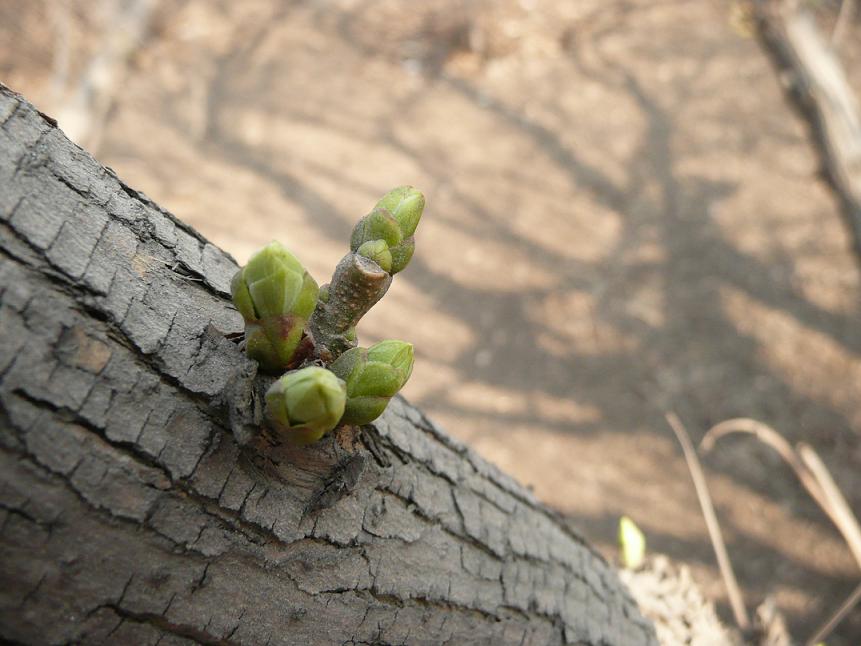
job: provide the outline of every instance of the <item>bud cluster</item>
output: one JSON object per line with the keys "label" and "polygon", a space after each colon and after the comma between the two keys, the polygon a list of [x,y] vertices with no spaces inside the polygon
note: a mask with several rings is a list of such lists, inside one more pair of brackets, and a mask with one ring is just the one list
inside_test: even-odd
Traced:
{"label": "bud cluster", "polygon": [[293,253],[274,241],[255,254],[231,281],[232,300],[245,321],[245,351],[266,373],[283,373],[266,392],[266,416],[271,427],[291,443],[303,445],[316,441],[339,424],[367,424],[382,414],[391,398],[403,387],[413,370],[413,345],[402,341],[387,340],[367,348],[356,347],[355,327],[362,315],[386,292],[392,276],[407,267],[415,249],[414,234],[425,206],[422,193],[407,185],[390,191],[357,224],[351,237],[351,252],[339,263],[331,283],[320,288]]}

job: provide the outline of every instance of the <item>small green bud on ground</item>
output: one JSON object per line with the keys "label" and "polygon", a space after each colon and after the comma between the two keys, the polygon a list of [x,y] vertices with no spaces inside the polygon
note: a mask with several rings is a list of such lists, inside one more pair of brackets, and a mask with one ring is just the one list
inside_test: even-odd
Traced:
{"label": "small green bud on ground", "polygon": [[245,320],[246,328],[246,351],[249,357],[258,361],[266,371],[283,370],[289,365],[294,353],[302,338],[306,322],[314,310],[318,294],[318,285],[297,259],[280,243],[272,242],[254,255],[243,268],[235,274],[231,282],[231,291],[234,303]]}
{"label": "small green bud on ground", "polygon": [[374,240],[366,242],[359,246],[356,253],[376,262],[384,271],[391,273],[392,267],[392,254],[387,243],[383,240]]}
{"label": "small green bud on ground", "polygon": [[412,237],[417,227],[425,205],[425,199],[421,192],[410,186],[401,186],[390,191],[378,201],[376,206],[385,208],[398,222],[404,238]]}
{"label": "small green bud on ground", "polygon": [[318,440],[337,425],[344,413],[346,401],[346,387],[344,381],[325,368],[310,366],[302,369],[288,372],[276,381],[266,393],[266,414],[273,427],[281,433],[284,439],[293,444],[304,445]]}
{"label": "small green bud on ground", "polygon": [[622,516],[619,522],[618,539],[623,567],[634,570],[642,566],[645,558],[646,543],[645,536],[633,520],[626,516]]}
{"label": "small green bud on ground", "polygon": [[361,348],[353,348],[343,353],[330,367],[332,371],[346,382],[347,394],[343,423],[360,425],[369,423],[382,414],[391,398],[401,389],[411,375],[414,358],[412,344],[388,339],[367,349]]}

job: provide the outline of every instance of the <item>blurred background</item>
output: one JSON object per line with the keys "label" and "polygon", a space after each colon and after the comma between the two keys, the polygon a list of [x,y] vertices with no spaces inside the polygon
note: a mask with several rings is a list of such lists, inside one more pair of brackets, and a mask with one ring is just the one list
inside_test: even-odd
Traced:
{"label": "blurred background", "polygon": [[[389,336],[414,342],[417,368],[404,393],[447,430],[524,483],[612,557],[618,516],[629,514],[645,532],[651,548],[686,564],[728,621],[731,617],[691,480],[663,413],[676,410],[697,441],[709,426],[729,417],[753,417],[776,427],[790,442],[807,441],[819,452],[856,513],[861,511],[861,267],[838,199],[825,179],[806,120],[794,109],[767,52],[754,33],[748,4],[725,0],[283,0],[0,0],[0,81],[25,95],[103,163],[242,262],[273,238],[295,251],[322,285],[345,250],[352,225],[390,187],[411,183],[425,192],[428,207],[417,235],[417,256],[358,330],[365,345]],[[840,536],[773,452],[749,439],[733,437],[705,459],[706,475],[749,607],[773,594],[798,637],[808,635],[856,586],[860,572]],[[861,21],[849,18],[838,50],[855,93],[861,94]],[[855,609],[828,644],[861,644],[861,611]],[[822,1],[813,5],[824,28],[833,26],[842,3]]]}

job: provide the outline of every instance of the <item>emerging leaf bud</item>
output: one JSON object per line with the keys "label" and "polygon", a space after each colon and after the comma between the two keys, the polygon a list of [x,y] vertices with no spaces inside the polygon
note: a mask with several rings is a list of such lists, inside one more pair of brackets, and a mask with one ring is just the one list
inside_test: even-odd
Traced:
{"label": "emerging leaf bud", "polygon": [[351,250],[356,253],[360,246],[369,241],[382,240],[390,247],[394,246],[401,242],[404,237],[399,224],[389,211],[383,208],[377,207],[372,210],[370,214],[366,215],[356,224],[351,237]]}
{"label": "emerging leaf bud", "polygon": [[374,240],[363,243],[357,250],[356,253],[375,262],[385,271],[391,274],[393,258],[388,246],[384,240]]}
{"label": "emerging leaf bud", "polygon": [[345,383],[334,374],[325,368],[310,366],[302,369],[288,372],[276,381],[266,393],[266,413],[271,423],[290,443],[300,445],[309,444],[319,439],[337,425],[345,410],[346,392]]}
{"label": "emerging leaf bud", "polygon": [[394,247],[390,248],[390,252],[392,260],[390,273],[393,275],[401,271],[407,266],[413,255],[415,248],[415,241],[413,236],[405,239],[400,243]]}
{"label": "emerging leaf bud", "polygon": [[[351,250],[374,260],[388,273],[393,275],[404,269],[412,257],[415,246],[413,235],[417,227],[424,208],[424,196],[411,186],[403,186],[394,189],[381,198],[373,210],[358,222],[351,236]],[[384,263],[378,262],[374,254],[383,252],[377,251],[380,241],[385,243],[391,259],[387,267],[383,256]],[[375,252],[364,246],[372,241],[375,243]],[[360,247],[366,251],[360,252]]]}
{"label": "emerging leaf bud", "polygon": [[425,199],[421,192],[410,186],[402,186],[392,190],[380,199],[376,206],[384,208],[389,211],[399,224],[403,237],[407,238],[413,235],[417,227],[425,205]]}
{"label": "emerging leaf bud", "polygon": [[385,340],[370,347],[367,352],[369,361],[374,362],[382,362],[390,365],[397,371],[399,378],[398,391],[404,385],[411,375],[414,362],[414,356],[413,345],[409,343],[397,340]]}
{"label": "emerging leaf bud", "polygon": [[246,328],[246,351],[249,357],[258,361],[266,371],[283,370],[288,366],[302,338],[306,322],[313,311],[317,301],[318,285],[294,256],[278,242],[272,242],[254,255],[244,267],[234,275],[231,284],[231,291],[234,303],[245,320]]}
{"label": "emerging leaf bud", "polygon": [[331,364],[330,369],[346,382],[347,400],[342,423],[361,425],[369,423],[382,414],[391,398],[401,389],[411,375],[414,360],[412,344],[394,340],[388,340],[377,344],[368,349],[360,348],[353,348],[340,355],[336,361]]}

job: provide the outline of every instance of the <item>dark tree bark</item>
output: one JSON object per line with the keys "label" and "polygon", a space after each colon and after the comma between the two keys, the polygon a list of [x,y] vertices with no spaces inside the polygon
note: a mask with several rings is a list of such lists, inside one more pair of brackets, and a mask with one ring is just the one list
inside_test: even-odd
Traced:
{"label": "dark tree bark", "polygon": [[254,367],[225,335],[242,330],[241,318],[228,302],[228,282],[237,266],[230,257],[116,177],[64,137],[52,121],[0,85],[0,638],[16,643],[216,644],[517,643],[650,644],[654,633],[605,561],[530,493],[446,435],[407,402],[395,399],[379,422],[363,431],[343,430],[308,448],[267,457],[237,444],[222,395],[228,386],[254,374]]}

